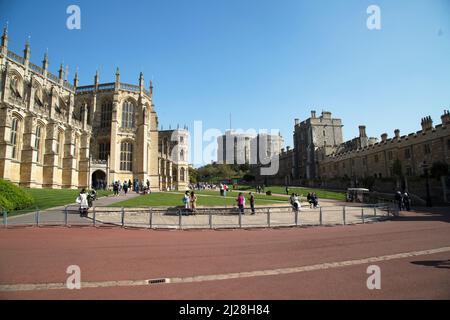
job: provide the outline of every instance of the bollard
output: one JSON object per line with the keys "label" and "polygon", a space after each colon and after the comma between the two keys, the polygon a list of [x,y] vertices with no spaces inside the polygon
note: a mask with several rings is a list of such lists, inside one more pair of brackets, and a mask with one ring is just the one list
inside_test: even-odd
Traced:
{"label": "bollard", "polygon": [[179,220],[179,229],[182,229],[182,217],[181,210],[178,210]]}
{"label": "bollard", "polygon": [[346,208],[347,207],[343,206],[343,225],[346,225]]}
{"label": "bollard", "polygon": [[38,208],[36,208],[35,221],[37,227],[39,227],[39,219],[40,213]]}
{"label": "bollard", "polygon": [[8,221],[7,220],[7,211],[5,210],[3,210],[3,217],[4,227],[7,228]]}
{"label": "bollard", "polygon": [[124,227],[125,217],[124,207],[121,207],[121,223],[122,227]]}
{"label": "bollard", "polygon": [[361,211],[361,215],[362,223],[364,224],[365,223],[364,216],[364,208],[362,207]]}
{"label": "bollard", "polygon": [[374,216],[375,218],[377,214],[376,213],[376,209],[377,209],[375,205],[374,207]]}
{"label": "bollard", "polygon": [[270,208],[268,208],[267,211],[267,224],[269,229],[271,226],[271,222],[270,224],[271,217]]}
{"label": "bollard", "polygon": [[320,207],[320,224],[322,227],[323,221],[322,218],[323,220],[322,215],[322,207]]}
{"label": "bollard", "polygon": [[96,227],[96,216],[95,205],[93,208],[93,226]]}
{"label": "bollard", "polygon": [[153,216],[153,212],[152,208],[150,208],[149,221],[149,226],[151,230],[152,228],[152,222]]}
{"label": "bollard", "polygon": [[68,225],[68,213],[67,206],[65,206],[64,209],[64,221],[66,228]]}
{"label": "bollard", "polygon": [[210,229],[213,229],[213,227],[212,214],[213,213],[209,212],[209,223]]}

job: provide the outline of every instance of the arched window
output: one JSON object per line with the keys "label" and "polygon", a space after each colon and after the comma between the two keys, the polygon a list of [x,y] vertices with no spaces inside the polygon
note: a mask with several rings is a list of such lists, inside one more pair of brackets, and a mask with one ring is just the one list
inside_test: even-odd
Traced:
{"label": "arched window", "polygon": [[183,168],[181,168],[180,173],[180,181],[185,181],[185,169]]}
{"label": "arched window", "polygon": [[100,143],[99,145],[99,149],[98,156],[99,160],[107,160],[108,157],[110,153],[110,143]]}
{"label": "arched window", "polygon": [[20,121],[19,119],[14,117],[12,120],[10,139],[10,140],[12,147],[12,157],[13,159],[17,159],[19,158],[20,140],[19,142],[20,137],[19,135],[20,125]]}
{"label": "arched window", "polygon": [[135,124],[135,108],[132,102],[128,101],[123,102],[122,111],[122,127],[125,128],[134,128]]}
{"label": "arched window", "polygon": [[35,136],[35,140],[36,158],[36,162],[40,163],[42,158],[42,127],[43,126],[39,125],[36,127]]}
{"label": "arched window", "polygon": [[180,153],[180,161],[185,161],[184,150],[182,149]]}
{"label": "arched window", "polygon": [[104,101],[101,107],[101,121],[100,126],[103,128],[109,128],[111,127],[112,113],[112,102],[110,101]]}
{"label": "arched window", "polygon": [[133,151],[133,144],[130,142],[123,142],[121,143],[120,164],[120,170],[128,171],[132,171]]}

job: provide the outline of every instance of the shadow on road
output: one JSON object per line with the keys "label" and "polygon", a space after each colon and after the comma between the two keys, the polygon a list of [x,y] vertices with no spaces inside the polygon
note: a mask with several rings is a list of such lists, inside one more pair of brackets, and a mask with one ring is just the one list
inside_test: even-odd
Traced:
{"label": "shadow on road", "polygon": [[417,208],[410,212],[406,211],[401,211],[399,215],[395,219],[394,221],[430,221],[428,222],[434,221],[438,221],[450,223],[450,207],[438,207],[434,208]]}
{"label": "shadow on road", "polygon": [[433,267],[446,269],[450,269],[450,260],[443,260],[441,261],[415,261],[411,262],[412,264],[430,267]]}

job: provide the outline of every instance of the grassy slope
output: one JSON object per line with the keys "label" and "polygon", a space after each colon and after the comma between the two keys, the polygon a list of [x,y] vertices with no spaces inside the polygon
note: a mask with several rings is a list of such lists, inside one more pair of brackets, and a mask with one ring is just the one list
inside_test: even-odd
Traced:
{"label": "grassy slope", "polygon": [[[113,204],[112,206],[135,207],[147,206],[151,207],[164,206],[172,206],[174,207],[183,205],[182,200],[183,196],[183,192],[169,193],[160,192],[158,193],[154,193],[150,195],[142,196]],[[237,194],[233,193],[229,193],[226,198],[219,196],[218,192],[208,191],[195,192],[198,198],[197,203],[198,206],[226,206],[232,206],[236,205],[236,200]],[[288,205],[288,199],[284,197],[279,197],[259,195],[260,196],[255,196],[255,205],[284,204]],[[248,194],[246,194],[246,198],[248,198]],[[247,201],[248,206],[248,200]]]}
{"label": "grassy slope", "polygon": [[[36,203],[35,206],[41,210],[64,205],[74,203],[80,191],[79,190],[65,189],[23,189],[34,198]],[[100,197],[110,194],[112,192],[97,190],[97,196]]]}
{"label": "grassy slope", "polygon": [[[297,193],[305,198],[308,192],[315,192],[319,199],[330,199],[346,201],[345,200],[346,195],[345,192],[336,192],[327,190],[311,188],[295,187],[289,187],[289,193]],[[286,194],[285,187],[279,186],[271,186],[264,188],[266,192],[270,190],[275,194]],[[247,191],[250,190],[256,190],[252,187],[242,186],[242,189]]]}

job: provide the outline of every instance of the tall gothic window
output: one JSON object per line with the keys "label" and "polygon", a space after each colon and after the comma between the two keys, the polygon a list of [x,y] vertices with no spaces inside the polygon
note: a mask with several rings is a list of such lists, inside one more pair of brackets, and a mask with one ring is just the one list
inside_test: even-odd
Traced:
{"label": "tall gothic window", "polygon": [[180,181],[185,181],[185,169],[183,168],[181,168],[180,173]]}
{"label": "tall gothic window", "polygon": [[100,143],[99,146],[99,156],[98,154],[99,160],[107,160],[108,157],[110,153],[110,143]]}
{"label": "tall gothic window", "polygon": [[35,135],[35,148],[37,152],[36,153],[36,162],[40,163],[41,161],[41,151],[42,141],[41,143],[42,137],[42,126],[38,125],[36,128]]}
{"label": "tall gothic window", "polygon": [[135,124],[135,109],[134,104],[129,101],[127,101],[123,103],[122,112],[122,127],[125,128],[134,128]]}
{"label": "tall gothic window", "polygon": [[58,134],[56,142],[56,153],[58,156],[58,166],[62,168],[63,160],[64,143],[63,138],[63,133],[62,131],[58,131]]}
{"label": "tall gothic window", "polygon": [[103,103],[101,107],[101,122],[100,124],[102,128],[109,128],[111,127],[112,115],[112,103],[111,101],[107,101]]}
{"label": "tall gothic window", "polygon": [[120,164],[120,170],[128,171],[132,171],[133,151],[133,144],[130,142],[123,142],[121,143]]}
{"label": "tall gothic window", "polygon": [[181,150],[180,155],[180,161],[185,161],[184,150]]}
{"label": "tall gothic window", "polygon": [[13,118],[12,121],[10,140],[10,141],[12,145],[12,158],[14,159],[18,159],[19,155],[19,128],[20,122],[18,118]]}

